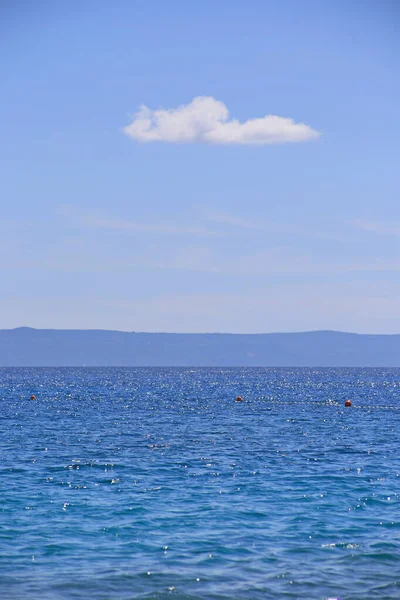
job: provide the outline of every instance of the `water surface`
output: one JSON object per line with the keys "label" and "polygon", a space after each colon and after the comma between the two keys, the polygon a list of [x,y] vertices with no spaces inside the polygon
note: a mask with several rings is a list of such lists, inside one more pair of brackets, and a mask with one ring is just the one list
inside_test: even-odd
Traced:
{"label": "water surface", "polygon": [[[398,600],[400,596],[400,452],[400,369],[97,369],[0,369],[0,596],[6,599],[176,600],[289,599]],[[346,397],[354,401],[351,410],[342,407]],[[234,402],[238,393],[244,397],[243,403]]]}

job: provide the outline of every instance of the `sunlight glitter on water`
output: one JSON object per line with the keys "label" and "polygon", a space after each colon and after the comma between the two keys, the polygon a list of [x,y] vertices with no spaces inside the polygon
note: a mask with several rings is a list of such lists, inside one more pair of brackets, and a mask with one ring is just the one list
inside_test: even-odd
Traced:
{"label": "sunlight glitter on water", "polygon": [[[0,542],[1,588],[5,598],[49,599],[158,599],[223,600],[363,598],[399,599],[400,583],[395,566],[400,556],[400,524],[398,432],[400,428],[399,370],[301,369],[1,369],[0,386],[2,417],[0,424]],[[343,398],[351,397],[356,410],[343,408]],[[239,391],[244,402],[235,403]]]}

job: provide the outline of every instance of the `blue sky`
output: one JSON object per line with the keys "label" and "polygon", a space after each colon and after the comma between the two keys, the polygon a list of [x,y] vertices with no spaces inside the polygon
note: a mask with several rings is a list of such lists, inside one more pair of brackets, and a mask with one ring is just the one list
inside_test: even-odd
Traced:
{"label": "blue sky", "polygon": [[0,327],[97,328],[144,331],[247,332],[294,331],[321,329],[391,333],[400,333],[399,74],[399,8],[395,1],[238,1],[204,2],[119,0],[88,2],[3,2],[0,9],[2,94],[0,101],[1,276]]}

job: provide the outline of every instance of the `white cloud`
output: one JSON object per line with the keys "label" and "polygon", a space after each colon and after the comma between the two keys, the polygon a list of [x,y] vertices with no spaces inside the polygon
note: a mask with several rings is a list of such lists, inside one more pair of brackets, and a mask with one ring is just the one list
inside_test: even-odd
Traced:
{"label": "white cloud", "polygon": [[81,222],[88,227],[110,230],[129,231],[134,231],[153,234],[182,235],[205,237],[225,237],[228,235],[223,232],[214,231],[201,227],[194,227],[183,225],[178,225],[167,223],[144,223],[114,218],[101,218],[89,216],[81,218]]}
{"label": "white cloud", "polygon": [[396,236],[400,234],[400,223],[396,222],[372,221],[365,221],[361,219],[357,219],[352,222],[352,225],[356,228],[368,232],[383,235],[396,235]]}
{"label": "white cloud", "polygon": [[141,107],[135,115],[131,124],[125,127],[123,131],[132,138],[141,142],[160,141],[176,143],[243,144],[253,144],[260,145],[293,142],[301,142],[317,138],[321,134],[303,123],[295,123],[292,119],[272,115],[268,115],[261,118],[250,119],[242,123],[234,119],[229,119],[229,111],[225,104],[211,97],[196,97],[189,104],[180,106],[174,109],[161,109],[153,110],[145,106]]}
{"label": "white cloud", "polygon": [[306,229],[286,223],[266,222],[262,220],[250,220],[225,213],[209,213],[205,212],[205,217],[208,221],[241,229],[284,235],[298,236],[315,239],[320,239],[328,241],[343,242],[354,241],[354,236],[349,236],[338,234],[334,232],[325,231],[321,231],[314,229]]}
{"label": "white cloud", "polygon": [[172,236],[177,235],[203,237],[228,237],[229,233],[221,231],[215,231],[199,225],[189,225],[184,223],[172,222],[154,222],[146,223],[119,218],[103,216],[95,214],[84,214],[76,207],[72,205],[63,205],[58,208],[57,213],[61,216],[67,218],[80,225],[94,229],[101,229],[113,231],[130,232],[139,232],[151,234],[168,235]]}

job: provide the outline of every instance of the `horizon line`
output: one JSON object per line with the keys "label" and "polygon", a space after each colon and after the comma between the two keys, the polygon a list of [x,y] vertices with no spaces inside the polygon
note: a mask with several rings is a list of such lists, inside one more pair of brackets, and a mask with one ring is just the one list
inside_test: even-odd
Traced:
{"label": "horizon line", "polygon": [[363,336],[398,336],[400,333],[362,333],[338,330],[330,329],[317,329],[311,330],[289,331],[252,332],[239,333],[237,332],[220,332],[216,331],[200,332],[152,331],[120,330],[116,329],[110,329],[90,328],[86,329],[74,328],[40,328],[28,326],[19,326],[12,328],[1,328],[0,332],[9,332],[22,330],[41,331],[64,332],[97,332],[112,333],[158,335],[230,335],[241,336],[278,335],[314,334],[318,333]]}

